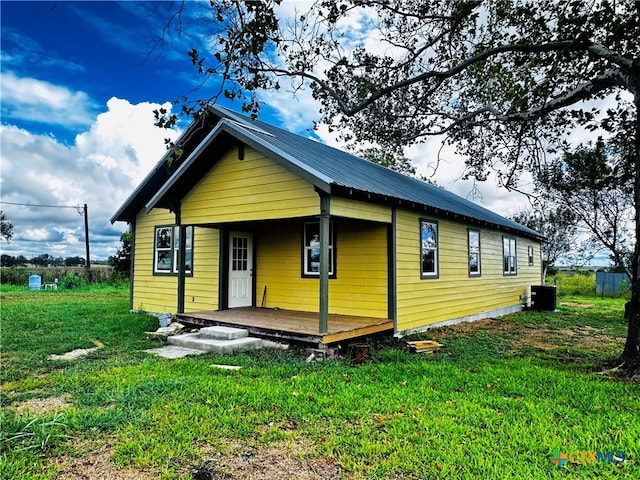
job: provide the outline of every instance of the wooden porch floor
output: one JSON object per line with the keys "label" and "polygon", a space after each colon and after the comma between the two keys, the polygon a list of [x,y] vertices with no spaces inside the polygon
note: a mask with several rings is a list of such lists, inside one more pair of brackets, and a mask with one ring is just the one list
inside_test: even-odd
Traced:
{"label": "wooden porch floor", "polygon": [[383,332],[393,332],[393,321],[389,319],[330,314],[328,321],[328,332],[323,334],[319,333],[319,322],[317,313],[252,307],[245,307],[219,311],[203,311],[187,313],[177,315],[178,320],[201,326],[211,326],[218,325],[242,327],[248,329],[251,334],[279,339],[292,340],[320,344],[329,344],[357,338]]}

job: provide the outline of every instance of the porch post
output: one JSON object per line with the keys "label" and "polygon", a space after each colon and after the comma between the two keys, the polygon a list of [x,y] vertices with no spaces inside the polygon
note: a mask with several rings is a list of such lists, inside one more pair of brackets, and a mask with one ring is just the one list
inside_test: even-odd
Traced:
{"label": "porch post", "polygon": [[129,306],[130,310],[134,310],[134,293],[135,263],[136,253],[135,249],[136,239],[136,221],[134,218],[129,225],[132,233],[131,238],[130,266],[129,273],[130,288],[129,289]]}
{"label": "porch post", "polygon": [[328,317],[329,289],[329,248],[330,226],[330,197],[325,194],[320,194],[320,209],[321,211],[319,221],[320,247],[320,266],[319,297],[319,333],[328,333]]}
{"label": "porch post", "polygon": [[388,227],[387,236],[388,278],[388,318],[393,320],[394,330],[395,334],[397,331],[397,272],[396,268],[397,254],[396,244],[397,232],[397,214],[396,207],[392,205],[392,223]]}
{"label": "porch post", "polygon": [[176,215],[176,223],[178,227],[179,244],[177,261],[178,265],[177,290],[177,313],[179,314],[184,313],[185,287],[185,270],[186,236],[186,228],[182,223],[180,205],[178,205],[175,215]]}
{"label": "porch post", "polygon": [[184,313],[185,297],[185,277],[186,279],[185,270],[186,248],[186,226],[181,224],[179,227],[179,236],[180,242],[178,252],[178,286],[177,293],[178,297],[177,306],[177,313]]}

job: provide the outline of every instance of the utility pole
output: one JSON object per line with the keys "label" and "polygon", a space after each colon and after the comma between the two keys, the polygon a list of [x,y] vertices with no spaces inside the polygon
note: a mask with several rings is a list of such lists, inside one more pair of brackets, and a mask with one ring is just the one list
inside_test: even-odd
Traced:
{"label": "utility pole", "polygon": [[86,254],[86,258],[85,267],[88,271],[90,268],[90,250],[89,237],[88,214],[88,207],[86,203],[84,205],[84,214],[85,234]]}

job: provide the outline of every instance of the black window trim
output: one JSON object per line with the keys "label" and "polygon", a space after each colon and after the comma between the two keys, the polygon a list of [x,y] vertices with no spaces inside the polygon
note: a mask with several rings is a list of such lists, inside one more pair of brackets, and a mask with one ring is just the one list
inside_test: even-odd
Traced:
{"label": "black window trim", "polygon": [[528,245],[527,253],[528,257],[528,266],[535,266],[535,250],[533,245]]}
{"label": "black window trim", "polygon": [[[517,246],[517,239],[515,236],[503,235],[502,237],[503,259],[503,276],[518,276],[518,269]],[[505,240],[509,241],[509,253],[508,257],[509,259],[513,258],[513,272],[509,267],[509,270],[505,270],[504,265],[507,252],[505,249]],[[513,240],[514,250],[515,251],[511,252],[511,243]]]}
{"label": "black window trim", "polygon": [[[439,261],[439,221],[437,220],[425,218],[419,218],[419,225],[418,237],[419,241],[419,263],[420,278],[423,280],[439,279],[440,262]],[[435,271],[432,273],[425,273],[423,270],[423,260],[422,237],[422,229],[424,223],[433,224],[435,225],[436,237],[436,242],[434,260]]]}
{"label": "black window trim", "polygon": [[[301,242],[301,263],[300,267],[301,273],[301,278],[320,279],[320,272],[314,273],[316,272],[310,273],[305,270],[306,258],[306,253],[307,247],[305,243],[306,241],[306,226],[312,224],[317,224],[319,228],[320,221],[316,220],[302,222]],[[329,237],[330,245],[329,257],[330,265],[330,272],[328,276],[329,279],[337,279],[337,259],[336,236],[336,231],[334,222],[330,219],[330,233]]]}
{"label": "black window trim", "polygon": [[[467,228],[468,252],[468,265],[467,263],[468,271],[468,276],[472,278],[477,278],[482,276],[482,249],[481,234],[481,230],[476,228]],[[471,232],[476,232],[478,236],[478,253],[477,251],[478,259],[478,271],[473,273],[471,270],[470,257],[472,252],[471,251],[471,240],[470,236]]]}
{"label": "black window trim", "polygon": [[[180,225],[175,224],[162,224],[154,226],[153,243],[153,248],[152,271],[153,276],[178,276],[177,265],[177,258],[176,233]],[[170,252],[170,256],[171,266],[168,271],[157,270],[157,254],[158,250],[157,243],[158,229],[171,228],[171,246],[166,251]],[[191,269],[185,271],[185,276],[192,277],[194,269],[193,261],[194,259],[194,252],[195,228],[192,226],[186,226],[186,229],[191,229]]]}

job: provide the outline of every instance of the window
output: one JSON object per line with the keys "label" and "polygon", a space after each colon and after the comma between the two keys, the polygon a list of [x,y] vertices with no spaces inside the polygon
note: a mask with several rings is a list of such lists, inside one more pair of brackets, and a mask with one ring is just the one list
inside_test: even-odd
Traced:
{"label": "window", "polygon": [[481,274],[480,243],[480,231],[476,230],[468,229],[468,271],[470,276],[480,276]]}
{"label": "window", "polygon": [[530,266],[534,266],[534,247],[532,246],[528,246],[528,265]]}
{"label": "window", "polygon": [[[160,226],[155,228],[154,261],[154,273],[159,274],[177,274],[179,265],[178,258],[178,254],[180,246],[180,230],[178,226],[172,225],[167,226]],[[185,273],[192,274],[193,248],[193,227],[186,227],[185,258]]]}
{"label": "window", "polygon": [[[303,244],[303,276],[312,277],[319,277],[320,273],[320,222],[304,223]],[[329,230],[329,276],[335,277],[335,257],[334,246],[333,223],[330,221]]]}
{"label": "window", "polygon": [[[193,243],[192,239],[193,235],[193,227],[186,227],[185,231],[186,235],[185,254],[185,273],[191,273],[192,269],[192,263]],[[178,265],[179,267],[178,257],[180,245],[180,229],[176,225],[174,232],[174,236],[175,240],[174,245],[174,257],[173,272],[178,274]]]}
{"label": "window", "polygon": [[421,261],[421,278],[437,278],[438,274],[438,223],[434,221],[420,219]]}
{"label": "window", "polygon": [[503,237],[503,264],[504,262],[503,273],[506,275],[517,275],[517,262],[516,243],[516,239],[512,237]]}

